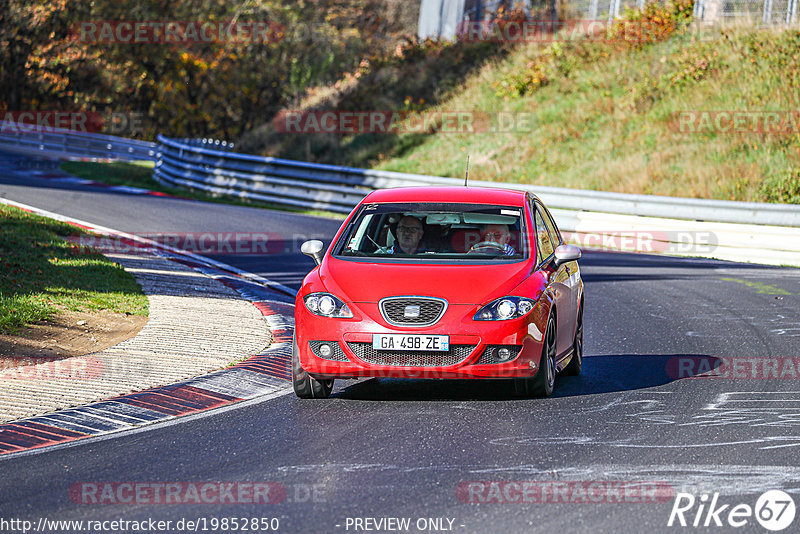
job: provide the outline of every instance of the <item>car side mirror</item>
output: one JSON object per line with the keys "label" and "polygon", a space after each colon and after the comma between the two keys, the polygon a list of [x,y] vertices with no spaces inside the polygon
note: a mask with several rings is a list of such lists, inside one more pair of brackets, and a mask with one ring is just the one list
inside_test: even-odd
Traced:
{"label": "car side mirror", "polygon": [[568,262],[578,260],[581,256],[581,251],[577,246],[562,244],[557,247],[554,252],[555,256],[554,265],[556,269],[561,265]]}
{"label": "car side mirror", "polygon": [[307,255],[313,259],[317,265],[320,265],[322,260],[323,254],[323,242],[319,240],[310,240],[303,242],[300,249],[303,254]]}

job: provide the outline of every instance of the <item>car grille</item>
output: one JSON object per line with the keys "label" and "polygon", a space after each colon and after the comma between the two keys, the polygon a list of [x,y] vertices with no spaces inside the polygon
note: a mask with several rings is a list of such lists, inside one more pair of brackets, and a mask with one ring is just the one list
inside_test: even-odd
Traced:
{"label": "car grille", "polygon": [[[328,360],[335,361],[349,361],[343,350],[337,342],[323,341],[310,341],[309,344],[312,351],[317,357]],[[319,351],[320,345],[328,343],[332,348],[332,353],[327,357],[322,356]]]}
{"label": "car grille", "polygon": [[[481,355],[476,364],[489,364],[508,363],[517,357],[522,349],[521,345],[502,345],[500,346],[488,346]],[[509,349],[511,353],[511,357],[505,360],[501,360],[497,354],[497,350],[501,348],[505,348]]]}
{"label": "car grille", "polygon": [[348,342],[349,347],[359,359],[371,364],[398,367],[434,367],[455,365],[466,360],[476,345],[451,345],[448,351],[435,352],[429,351],[383,351],[374,349],[371,343],[357,342]]}
{"label": "car grille", "polygon": [[[381,300],[379,304],[380,310],[384,319],[390,324],[398,326],[428,326],[436,323],[442,316],[447,306],[447,302],[442,299],[427,297],[390,297]],[[410,307],[419,307],[419,315],[415,317],[406,317],[406,310]]]}

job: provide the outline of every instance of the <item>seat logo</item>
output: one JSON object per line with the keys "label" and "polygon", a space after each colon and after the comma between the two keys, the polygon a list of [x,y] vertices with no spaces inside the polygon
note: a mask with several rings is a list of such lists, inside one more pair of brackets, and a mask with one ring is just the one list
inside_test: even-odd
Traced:
{"label": "seat logo", "polygon": [[420,315],[420,305],[407,305],[404,310],[404,318],[418,318]]}

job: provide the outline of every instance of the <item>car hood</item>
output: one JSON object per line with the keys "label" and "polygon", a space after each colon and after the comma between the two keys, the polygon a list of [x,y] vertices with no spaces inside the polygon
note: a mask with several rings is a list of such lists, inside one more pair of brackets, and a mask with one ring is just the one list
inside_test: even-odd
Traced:
{"label": "car hood", "polygon": [[421,265],[406,263],[376,263],[340,260],[328,257],[319,270],[320,279],[327,290],[346,300],[354,302],[376,302],[384,297],[404,295],[430,296],[443,298],[452,304],[480,304],[507,294],[530,275],[531,266],[529,261],[503,264],[461,265]]}

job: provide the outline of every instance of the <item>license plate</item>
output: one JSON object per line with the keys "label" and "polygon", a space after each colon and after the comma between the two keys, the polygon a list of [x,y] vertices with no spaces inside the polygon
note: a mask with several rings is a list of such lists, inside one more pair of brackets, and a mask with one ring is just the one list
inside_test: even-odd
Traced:
{"label": "license plate", "polygon": [[449,336],[445,335],[425,335],[403,334],[373,334],[373,349],[378,350],[395,350],[399,351],[403,350],[426,351],[449,351]]}

